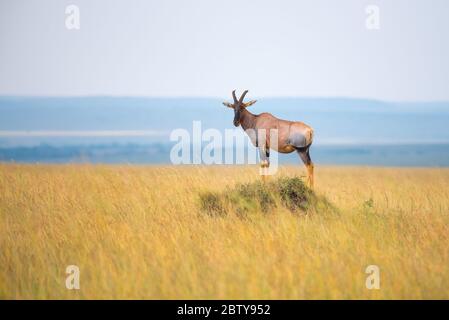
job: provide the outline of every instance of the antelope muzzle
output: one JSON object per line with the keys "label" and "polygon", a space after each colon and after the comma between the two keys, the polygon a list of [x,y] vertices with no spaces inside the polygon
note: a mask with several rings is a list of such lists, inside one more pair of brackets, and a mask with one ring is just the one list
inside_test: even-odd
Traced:
{"label": "antelope muzzle", "polygon": [[233,123],[234,123],[234,126],[237,127],[240,125],[240,112],[236,112]]}

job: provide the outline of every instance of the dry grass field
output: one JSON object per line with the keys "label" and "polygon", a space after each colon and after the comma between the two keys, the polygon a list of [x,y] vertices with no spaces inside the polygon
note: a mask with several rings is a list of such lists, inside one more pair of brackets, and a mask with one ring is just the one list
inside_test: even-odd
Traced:
{"label": "dry grass field", "polygon": [[[256,166],[184,166],[31,165],[1,164],[0,169],[0,298],[17,299],[95,299],[114,298],[177,299],[404,299],[449,298],[449,169],[382,168],[364,167],[316,167],[316,194],[328,201],[333,209],[316,207],[293,212],[280,205],[263,212],[257,209],[246,217],[233,213],[215,216],[201,210],[201,193],[230,191],[238,183],[254,182],[260,179]],[[373,264],[380,267],[380,290],[367,290],[365,267]],[[65,286],[67,265],[77,265],[80,269],[80,290],[68,290]],[[280,176],[303,176],[304,168],[299,166],[281,167]]]}

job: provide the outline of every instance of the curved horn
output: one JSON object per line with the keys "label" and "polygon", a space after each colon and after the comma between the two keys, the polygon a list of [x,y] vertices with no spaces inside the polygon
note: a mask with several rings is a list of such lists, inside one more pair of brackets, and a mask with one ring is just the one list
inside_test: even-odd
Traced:
{"label": "curved horn", "polygon": [[248,90],[245,90],[241,96],[239,100],[239,103],[242,103],[246,94],[248,93]]}
{"label": "curved horn", "polygon": [[233,100],[234,98],[234,103],[237,103],[238,101],[236,97],[235,92],[237,90],[233,90],[232,92]]}

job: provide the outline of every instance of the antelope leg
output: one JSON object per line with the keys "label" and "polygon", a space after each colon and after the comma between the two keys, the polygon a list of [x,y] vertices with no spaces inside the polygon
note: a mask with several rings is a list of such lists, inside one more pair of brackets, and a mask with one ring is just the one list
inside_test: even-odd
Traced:
{"label": "antelope leg", "polygon": [[267,150],[265,146],[260,146],[262,147],[259,147],[260,160],[260,164],[261,168],[265,168],[269,166],[269,153],[267,153]]}
{"label": "antelope leg", "polygon": [[301,159],[305,165],[307,170],[308,184],[310,188],[313,188],[314,184],[314,165],[310,157],[309,151],[309,147],[308,147],[304,149],[302,148],[298,148],[297,150],[299,155]]}

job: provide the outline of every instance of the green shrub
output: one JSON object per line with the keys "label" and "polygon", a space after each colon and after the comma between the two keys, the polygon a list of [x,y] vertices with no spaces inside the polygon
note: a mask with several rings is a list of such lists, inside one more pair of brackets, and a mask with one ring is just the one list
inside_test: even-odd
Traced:
{"label": "green shrub", "polygon": [[282,177],[277,180],[276,185],[282,201],[287,208],[292,211],[297,211],[298,209],[305,210],[309,207],[310,203],[315,201],[315,195],[312,190],[308,188],[300,178],[296,177],[290,178]]}
{"label": "green shrub", "polygon": [[200,195],[200,203],[202,211],[206,213],[211,216],[222,216],[226,214],[226,211],[223,205],[222,198],[220,194],[211,192],[206,192],[201,194]]}
{"label": "green shrub", "polygon": [[201,211],[211,216],[222,216],[232,211],[241,217],[248,217],[248,215],[256,213],[268,213],[279,206],[287,209],[292,212],[307,212],[311,210],[323,209],[327,211],[333,208],[331,204],[323,197],[316,196],[314,192],[306,186],[302,180],[298,177],[280,177],[265,183],[259,180],[251,183],[238,184],[223,191],[214,193],[210,192],[205,192],[200,194],[200,205]]}
{"label": "green shrub", "polygon": [[[262,212],[267,212],[276,206],[275,200],[272,193],[271,193],[268,185],[261,182],[262,181],[256,181],[258,182],[237,185],[235,194],[246,201],[248,204],[252,204],[252,207],[260,207]],[[232,197],[233,200],[237,197]]]}

